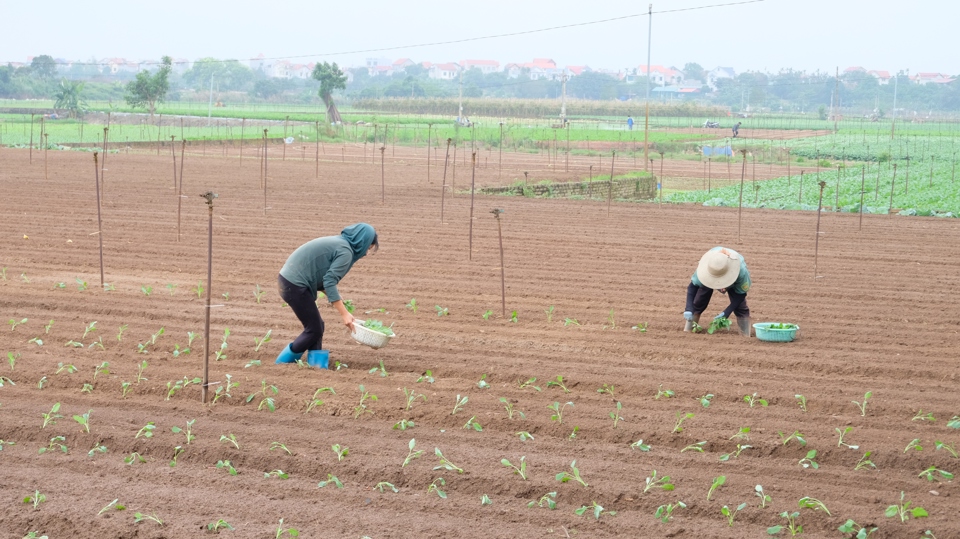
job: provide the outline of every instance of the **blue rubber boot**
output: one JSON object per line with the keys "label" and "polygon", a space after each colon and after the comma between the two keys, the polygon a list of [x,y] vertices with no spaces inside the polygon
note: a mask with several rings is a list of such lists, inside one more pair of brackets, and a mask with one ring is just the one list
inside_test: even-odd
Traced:
{"label": "blue rubber boot", "polygon": [[275,362],[277,364],[281,364],[294,363],[301,358],[303,354],[302,352],[298,354],[293,352],[288,344],[281,353],[280,353]]}
{"label": "blue rubber boot", "polygon": [[323,369],[329,369],[329,350],[311,350],[307,352],[307,363],[311,366]]}

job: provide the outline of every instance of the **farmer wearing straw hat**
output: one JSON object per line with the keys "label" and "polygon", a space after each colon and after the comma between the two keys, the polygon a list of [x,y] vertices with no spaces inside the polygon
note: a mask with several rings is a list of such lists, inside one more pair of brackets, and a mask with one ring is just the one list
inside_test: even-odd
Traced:
{"label": "farmer wearing straw hat", "polygon": [[336,286],[357,261],[365,256],[373,247],[373,253],[378,250],[378,240],[376,230],[370,225],[363,222],[345,227],[339,236],[320,237],[303,244],[291,254],[279,272],[278,285],[280,296],[292,309],[304,327],[304,331],[279,354],[276,363],[295,363],[306,352],[308,365],[324,368],[329,367],[329,351],[321,349],[325,326],[316,303],[318,292],[324,292],[328,300],[341,316],[344,324],[350,332],[354,332],[354,317],[347,311]]}
{"label": "farmer wearing straw hat", "polygon": [[730,314],[736,314],[738,327],[744,336],[750,337],[750,312],[745,298],[751,285],[750,275],[743,257],[732,249],[716,246],[703,255],[687,289],[686,304],[684,314],[685,324],[684,331],[691,331],[694,323],[699,323],[702,312],[706,310],[714,290],[729,294],[730,304],[713,319],[729,318]]}

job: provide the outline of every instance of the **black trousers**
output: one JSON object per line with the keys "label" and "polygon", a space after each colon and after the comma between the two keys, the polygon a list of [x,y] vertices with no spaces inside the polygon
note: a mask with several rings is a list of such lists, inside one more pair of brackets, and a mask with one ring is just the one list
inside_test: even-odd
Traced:
{"label": "black trousers", "polygon": [[325,326],[318,309],[312,291],[305,287],[298,286],[290,282],[281,275],[278,275],[278,288],[280,296],[291,308],[304,327],[303,331],[290,345],[291,351],[298,354],[308,350],[318,350],[322,348],[322,342]]}
{"label": "black trousers", "polygon": [[[707,308],[711,299],[714,290],[708,287],[702,286],[698,286],[691,282],[688,286],[686,304],[685,310],[698,314],[704,312]],[[738,318],[751,316],[746,300],[746,295],[728,291],[733,308],[733,312]]]}

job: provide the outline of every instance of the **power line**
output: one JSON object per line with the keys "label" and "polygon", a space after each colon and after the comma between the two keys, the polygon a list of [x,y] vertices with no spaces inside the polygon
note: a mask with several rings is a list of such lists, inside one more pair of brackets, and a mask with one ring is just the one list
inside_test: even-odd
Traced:
{"label": "power line", "polygon": [[[393,46],[389,47],[344,51],[265,58],[255,58],[247,59],[255,61],[300,59],[351,54],[357,54],[392,51],[413,48],[447,45],[534,34],[558,30],[602,24],[636,18],[649,16],[651,13],[644,12],[591,21],[561,25],[536,29],[443,41]],[[665,10],[651,12],[655,14],[668,14],[760,3],[766,0],[741,0],[741,1]],[[76,62],[71,65],[92,65],[99,66],[110,64],[97,62],[88,63]],[[223,63],[237,60],[210,60],[203,63]],[[157,65],[162,62],[139,62],[138,65]]]}

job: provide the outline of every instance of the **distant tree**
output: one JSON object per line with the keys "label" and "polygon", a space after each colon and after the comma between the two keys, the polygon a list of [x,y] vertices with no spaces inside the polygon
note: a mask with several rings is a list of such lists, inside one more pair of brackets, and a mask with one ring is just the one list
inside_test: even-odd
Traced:
{"label": "distant tree", "polygon": [[125,100],[129,106],[136,108],[147,108],[152,117],[155,112],[157,104],[163,101],[169,88],[169,78],[172,68],[172,59],[168,56],[163,56],[161,62],[159,70],[153,75],[146,71],[137,73],[135,80],[127,84]]}
{"label": "distant tree", "polygon": [[706,83],[707,71],[699,64],[694,62],[690,62],[685,64],[682,70],[686,79],[691,80],[697,80]]}
{"label": "distant tree", "polygon": [[596,100],[603,99],[610,99],[616,97],[616,89],[618,82],[616,78],[610,75],[596,72],[588,71],[572,78],[567,85],[568,94],[573,97]]}
{"label": "distant tree", "polygon": [[62,78],[58,89],[54,96],[56,100],[54,106],[55,109],[64,110],[68,111],[68,115],[73,118],[77,118],[83,116],[86,111],[87,105],[82,96],[84,83],[77,81],[68,81]]}
{"label": "distant tree", "polygon": [[419,78],[427,75],[428,71],[422,64],[414,64],[404,68],[404,71],[407,75]]}
{"label": "distant tree", "polygon": [[267,99],[281,93],[283,89],[281,83],[275,79],[262,79],[255,82],[253,88],[254,94],[258,97]]}
{"label": "distant tree", "polygon": [[194,62],[193,66],[183,74],[183,81],[188,85],[196,89],[202,89],[207,88],[213,78],[219,87],[223,90],[240,90],[247,86],[254,78],[254,73],[236,60],[219,60],[212,58],[204,58]]}
{"label": "distant tree", "polygon": [[52,78],[56,75],[57,67],[55,60],[50,55],[40,55],[33,58],[31,62],[31,69],[40,79],[48,79]]}
{"label": "distant tree", "polygon": [[316,64],[311,77],[321,82],[318,93],[327,108],[327,122],[339,124],[342,120],[332,96],[332,93],[336,90],[342,90],[346,88],[346,83],[347,77],[335,62],[332,64],[325,62]]}

